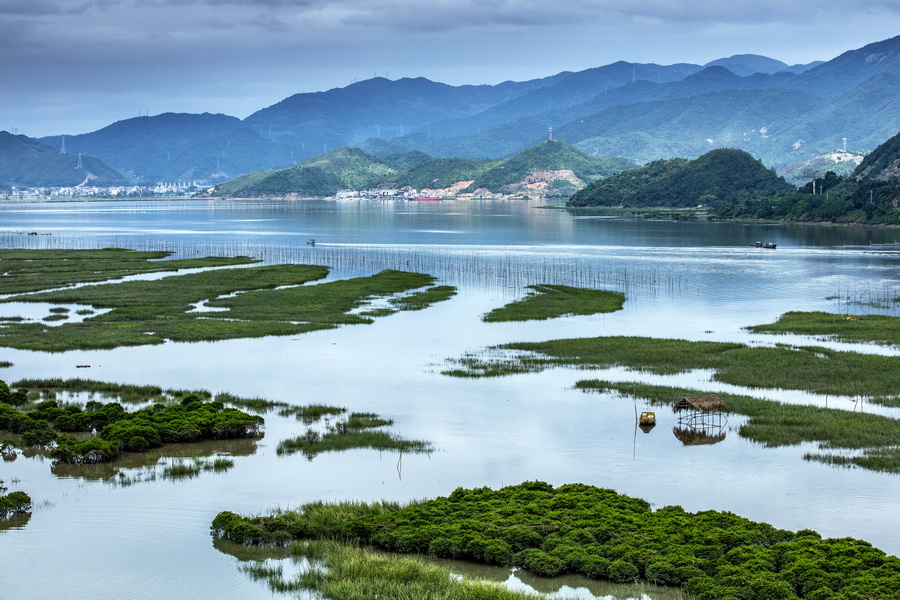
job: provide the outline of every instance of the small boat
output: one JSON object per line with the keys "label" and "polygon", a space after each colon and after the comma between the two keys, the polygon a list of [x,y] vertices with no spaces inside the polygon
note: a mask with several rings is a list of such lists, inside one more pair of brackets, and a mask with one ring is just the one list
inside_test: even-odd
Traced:
{"label": "small boat", "polygon": [[409,200],[412,201],[423,201],[432,202],[441,201],[444,199],[441,197],[414,197]]}
{"label": "small boat", "polygon": [[764,243],[762,241],[758,241],[753,245],[756,247],[771,249],[776,249],[776,243],[772,242],[768,242]]}
{"label": "small boat", "polygon": [[315,246],[316,242],[315,243],[315,239],[309,239],[311,240],[307,240],[306,243],[308,245]]}
{"label": "small boat", "polygon": [[653,412],[645,411],[640,414],[639,420],[639,424],[643,427],[652,427],[656,425],[655,413]]}

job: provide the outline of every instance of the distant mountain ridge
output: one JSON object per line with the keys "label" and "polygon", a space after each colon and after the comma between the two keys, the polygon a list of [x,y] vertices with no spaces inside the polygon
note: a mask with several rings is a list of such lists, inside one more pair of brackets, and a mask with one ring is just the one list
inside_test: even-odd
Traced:
{"label": "distant mountain ridge", "polygon": [[[69,152],[95,156],[134,180],[204,180],[214,183],[259,170],[287,167],[341,146],[356,146],[379,158],[416,150],[434,157],[504,158],[532,147],[547,136],[548,130],[589,155],[624,156],[642,162],[675,156],[691,158],[717,147],[741,147],[776,167],[796,162],[841,146],[845,136],[854,150],[871,150],[900,119],[900,36],[845,52],[829,62],[793,66],[755,54],[737,55],[702,65],[678,64],[665,66],[619,62],[578,72],[564,72],[536,80],[488,85],[452,86],[417,77],[393,81],[377,77],[330,91],[293,95],[242,120],[222,114],[167,114],[123,120],[95,132],[64,136]],[[59,149],[63,136],[51,136],[38,141]]]}

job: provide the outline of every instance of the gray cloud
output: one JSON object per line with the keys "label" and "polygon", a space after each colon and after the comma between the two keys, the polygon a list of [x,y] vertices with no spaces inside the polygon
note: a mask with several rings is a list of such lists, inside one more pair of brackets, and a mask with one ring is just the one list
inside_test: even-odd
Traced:
{"label": "gray cloud", "polygon": [[567,0],[381,0],[0,0],[0,81],[8,82],[0,96],[0,117],[15,120],[27,134],[26,122],[41,130],[33,133],[79,132],[63,125],[67,122],[83,125],[92,118],[98,127],[141,110],[210,111],[244,116],[295,92],[325,90],[388,71],[391,78],[421,76],[451,84],[486,83],[546,76],[564,70],[579,70],[622,60],[641,62],[705,62],[738,53],[762,53],[789,63],[831,58],[842,52],[900,32],[900,0],[875,0],[848,8],[845,0]]}

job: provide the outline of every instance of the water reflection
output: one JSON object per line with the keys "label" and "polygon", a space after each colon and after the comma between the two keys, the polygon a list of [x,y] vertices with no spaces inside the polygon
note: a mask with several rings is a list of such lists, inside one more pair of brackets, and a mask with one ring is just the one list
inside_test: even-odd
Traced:
{"label": "water reflection", "polygon": [[25,513],[18,513],[6,518],[0,518],[0,532],[12,530],[19,530],[24,529],[31,519],[33,514],[30,511]]}
{"label": "water reflection", "polygon": [[[250,456],[257,451],[259,439],[243,438],[244,439],[209,440],[186,444],[169,444],[147,452],[125,452],[112,462],[77,465],[62,463],[54,463],[50,469],[53,474],[61,478],[76,478],[92,481],[103,481],[115,484],[125,485],[154,480],[157,475],[171,479],[177,479],[179,470],[167,473],[166,469],[179,465],[199,465],[201,470],[216,470],[211,468],[203,469],[207,465],[213,466],[216,461],[204,460],[213,457],[236,456]],[[186,477],[189,471],[184,471]]]}

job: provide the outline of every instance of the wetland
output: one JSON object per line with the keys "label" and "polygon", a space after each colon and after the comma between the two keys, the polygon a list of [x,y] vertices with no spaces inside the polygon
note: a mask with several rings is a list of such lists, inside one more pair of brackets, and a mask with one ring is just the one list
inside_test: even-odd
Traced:
{"label": "wetland", "polygon": [[[122,454],[119,464],[51,466],[47,455],[19,448],[2,464],[4,485],[32,498],[31,513],[0,525],[0,543],[18,549],[0,568],[10,598],[69,593],[100,598],[269,598],[277,586],[264,573],[295,569],[296,558],[263,554],[248,562],[209,537],[210,522],[223,511],[255,516],[316,502],[399,503],[450,496],[456,489],[502,488],[530,481],[611,489],[659,509],[676,505],[687,511],[725,511],[785,531],[815,530],[824,538],[856,537],[896,556],[898,531],[883,518],[900,508],[893,380],[900,252],[897,230],[767,225],[618,217],[543,210],[529,202],[444,202],[426,206],[387,202],[203,202],[202,201],[1,205],[0,247],[23,256],[37,250],[107,253],[95,277],[57,257],[38,277],[0,258],[11,285],[0,290],[1,376],[12,388],[50,379],[68,382],[63,402],[87,402],[91,386],[71,383],[85,376],[104,385],[202,390],[266,419],[264,438],[181,444]],[[694,393],[718,393],[731,411],[716,443],[687,444],[673,432],[678,421],[666,407]],[[759,330],[790,312],[839,315],[840,325]],[[303,446],[372,426],[383,433],[381,439],[317,452]],[[592,581],[547,577],[525,587],[595,598]],[[597,298],[560,298],[549,290],[613,294],[625,303],[575,310]],[[636,429],[635,413],[656,409],[658,425],[648,433]],[[455,377],[454,368],[483,376],[486,364],[501,365],[503,377]],[[491,322],[485,315],[512,307],[526,318]],[[230,322],[235,335],[211,334],[198,324]],[[454,561],[449,571],[485,577],[482,568]],[[493,578],[526,585],[505,567],[497,565]],[[331,416],[315,423],[299,417],[300,407]],[[868,331],[837,329],[853,321],[878,323]],[[757,238],[777,241],[777,251],[751,247]],[[110,327],[95,342],[91,321]],[[666,599],[665,589],[635,595]],[[191,278],[189,287],[168,285],[182,276]],[[63,575],[48,571],[52,563],[65,564]],[[413,446],[378,445],[387,438]],[[269,273],[248,283],[253,271]]]}

